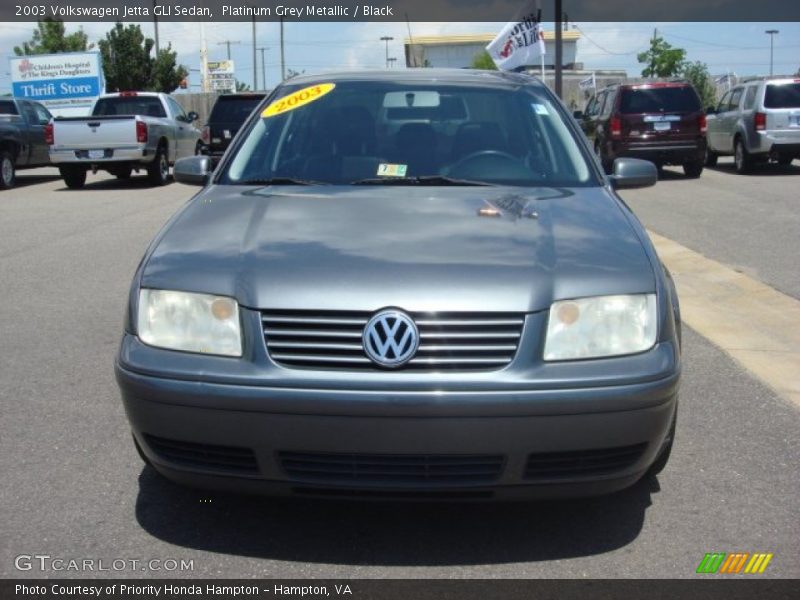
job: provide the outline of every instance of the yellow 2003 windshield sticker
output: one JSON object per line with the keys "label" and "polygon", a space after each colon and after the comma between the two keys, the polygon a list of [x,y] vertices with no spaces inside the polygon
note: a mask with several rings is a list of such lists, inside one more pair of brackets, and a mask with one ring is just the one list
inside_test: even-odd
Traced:
{"label": "yellow 2003 windshield sticker", "polygon": [[262,118],[270,118],[301,107],[317,100],[329,93],[336,87],[334,83],[327,83],[308,87],[297,91],[271,103],[262,113]]}

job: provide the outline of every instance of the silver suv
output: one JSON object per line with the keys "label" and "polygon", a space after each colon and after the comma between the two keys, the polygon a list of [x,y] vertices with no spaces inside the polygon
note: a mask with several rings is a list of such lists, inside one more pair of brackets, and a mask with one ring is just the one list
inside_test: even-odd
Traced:
{"label": "silver suv", "polygon": [[741,174],[750,171],[755,164],[774,160],[783,165],[789,165],[793,159],[800,157],[800,78],[754,79],[738,85],[726,93],[715,108],[710,106],[707,110],[707,139],[708,147],[706,161],[707,166],[714,166],[719,155],[734,155],[736,171]]}

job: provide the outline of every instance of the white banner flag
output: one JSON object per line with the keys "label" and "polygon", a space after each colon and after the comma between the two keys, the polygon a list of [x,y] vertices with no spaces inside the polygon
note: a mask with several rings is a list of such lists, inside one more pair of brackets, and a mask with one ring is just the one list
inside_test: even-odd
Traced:
{"label": "white banner flag", "polygon": [[580,81],[579,82],[579,88],[582,90],[596,89],[596,84],[595,73],[593,72],[591,76]]}
{"label": "white banner flag", "polygon": [[541,12],[538,7],[538,0],[530,0],[518,14],[519,16],[505,26],[494,40],[485,48],[499,69],[509,71],[525,65],[535,65],[545,54],[545,45],[540,25]]}

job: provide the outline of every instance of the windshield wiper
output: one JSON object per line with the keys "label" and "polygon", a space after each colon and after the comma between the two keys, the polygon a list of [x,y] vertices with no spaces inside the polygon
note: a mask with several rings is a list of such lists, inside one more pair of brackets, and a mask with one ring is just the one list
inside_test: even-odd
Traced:
{"label": "windshield wiper", "polygon": [[265,186],[274,185],[296,185],[301,186],[324,185],[324,183],[317,181],[286,177],[272,177],[274,178],[252,179],[236,182],[237,185],[261,185]]}
{"label": "windshield wiper", "polygon": [[399,177],[371,178],[353,181],[351,185],[419,185],[442,186],[494,186],[495,184],[481,181],[465,179],[461,179],[438,175],[433,176]]}

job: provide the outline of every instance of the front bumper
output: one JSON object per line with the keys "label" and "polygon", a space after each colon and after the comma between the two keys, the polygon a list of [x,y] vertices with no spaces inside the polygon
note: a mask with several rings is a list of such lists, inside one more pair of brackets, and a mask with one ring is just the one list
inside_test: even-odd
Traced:
{"label": "front bumper", "polygon": [[[127,415],[142,451],[158,471],[178,483],[205,488],[253,493],[389,498],[498,499],[561,497],[609,493],[634,484],[657,457],[667,437],[676,410],[679,368],[672,343],[662,343],[639,360],[650,359],[667,368],[660,378],[630,384],[541,388],[506,385],[507,374],[497,372],[495,389],[429,385],[427,389],[373,389],[346,384],[324,387],[254,383],[225,383],[160,377],[134,370],[117,361],[116,374]],[[135,337],[125,336],[121,357],[129,357],[142,350]]]}

